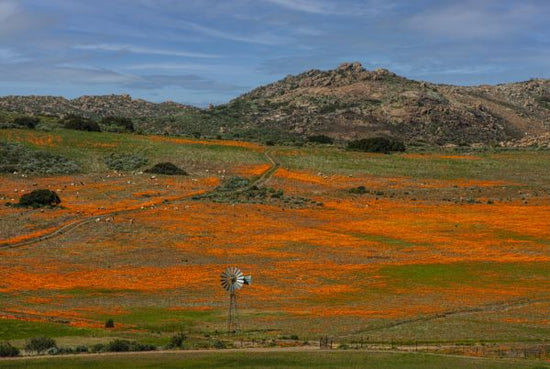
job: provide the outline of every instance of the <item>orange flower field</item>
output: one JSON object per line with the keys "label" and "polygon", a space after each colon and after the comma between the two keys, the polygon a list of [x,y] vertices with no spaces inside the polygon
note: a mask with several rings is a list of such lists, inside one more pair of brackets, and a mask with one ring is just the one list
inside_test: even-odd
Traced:
{"label": "orange flower field", "polygon": [[[344,337],[369,335],[373,340],[406,339],[445,340],[477,339],[514,340],[541,339],[550,333],[550,197],[542,191],[524,201],[516,188],[525,184],[509,180],[468,178],[442,179],[356,174],[322,174],[315,171],[280,167],[266,185],[284,190],[285,195],[310,197],[324,206],[297,208],[288,203],[222,203],[192,200],[191,196],[213,190],[223,179],[221,174],[205,177],[179,177],[120,174],[85,174],[72,176],[26,177],[2,175],[0,189],[7,202],[35,188],[55,188],[63,199],[62,208],[38,210],[0,207],[0,215],[6,227],[0,242],[7,245],[48,233],[65,224],[89,217],[97,218],[62,235],[22,247],[0,249],[0,318],[5,320],[62,321],[71,326],[100,329],[106,316],[122,322],[118,329],[144,329],[135,312],[155,310],[159,322],[188,318],[186,314],[207,314],[208,319],[192,321],[195,328],[205,330],[224,329],[228,297],[219,285],[219,273],[232,264],[253,276],[253,283],[238,292],[242,327],[311,336],[327,333]],[[226,172],[255,178],[270,168],[270,164],[236,164]],[[373,191],[361,195],[351,193],[347,189],[362,185]],[[195,140],[153,137],[158,140],[198,144]],[[243,145],[253,150],[264,150],[258,144]],[[448,195],[457,201],[443,199]]]}

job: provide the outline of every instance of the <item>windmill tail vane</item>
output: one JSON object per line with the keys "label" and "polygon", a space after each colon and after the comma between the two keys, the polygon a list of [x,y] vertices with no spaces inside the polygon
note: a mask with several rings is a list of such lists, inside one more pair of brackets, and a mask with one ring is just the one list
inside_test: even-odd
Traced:
{"label": "windmill tail vane", "polygon": [[246,276],[236,267],[228,267],[225,271],[221,273],[220,280],[222,288],[229,292],[230,298],[227,323],[228,332],[235,332],[239,330],[236,291],[240,289],[244,285],[250,285],[252,281],[252,276]]}

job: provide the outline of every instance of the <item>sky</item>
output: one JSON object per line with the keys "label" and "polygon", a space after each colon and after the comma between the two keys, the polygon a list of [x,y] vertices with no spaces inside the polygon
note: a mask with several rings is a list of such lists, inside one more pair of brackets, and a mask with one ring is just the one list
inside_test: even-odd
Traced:
{"label": "sky", "polygon": [[74,98],[79,96],[128,93],[133,97],[158,102],[169,100],[199,106],[224,103],[256,87],[311,69],[333,69],[343,62],[360,61],[366,69],[385,68],[411,79],[463,85],[492,84],[526,80],[532,78],[550,78],[550,0],[248,0],[0,0],[0,95],[53,95]]}

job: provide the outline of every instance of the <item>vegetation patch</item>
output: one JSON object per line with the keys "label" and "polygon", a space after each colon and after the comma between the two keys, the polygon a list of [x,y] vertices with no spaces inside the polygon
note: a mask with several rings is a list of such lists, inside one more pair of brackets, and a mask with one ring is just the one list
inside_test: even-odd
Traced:
{"label": "vegetation patch", "polygon": [[284,195],[283,189],[276,189],[268,187],[252,185],[248,179],[238,176],[234,176],[229,179],[219,186],[213,191],[203,195],[198,195],[193,197],[194,200],[206,199],[219,203],[242,203],[271,204],[278,205],[290,208],[303,208],[315,206],[322,206],[323,204],[304,197],[294,196],[290,196]]}
{"label": "vegetation patch", "polygon": [[147,173],[159,174],[170,175],[187,175],[186,171],[178,167],[174,164],[170,162],[161,162],[163,163],[158,163],[156,164],[152,167],[144,171]]}
{"label": "vegetation patch", "polygon": [[101,119],[100,124],[102,131],[109,132],[134,132],[135,128],[132,119],[125,117],[109,116]]}
{"label": "vegetation patch", "polygon": [[136,170],[143,166],[147,164],[148,160],[144,155],[136,153],[128,154],[124,154],[112,153],[105,158],[105,163],[109,169],[119,171],[129,171]]}
{"label": "vegetation patch", "polygon": [[70,129],[85,131],[96,132],[100,132],[101,128],[98,123],[88,118],[81,116],[73,114],[68,114],[61,122],[65,128]]}
{"label": "vegetation patch", "polygon": [[20,352],[19,349],[11,345],[10,343],[6,342],[1,342],[0,345],[0,357],[14,357],[19,356]]}
{"label": "vegetation patch", "polygon": [[34,150],[19,144],[13,143],[0,142],[0,173],[10,173],[17,172],[43,174],[65,174],[80,172],[80,166],[77,162],[62,156],[42,151]]}
{"label": "vegetation patch", "polygon": [[349,142],[347,148],[350,150],[379,153],[402,152],[406,150],[405,144],[401,141],[394,139],[382,137],[373,137],[353,141]]}
{"label": "vegetation patch", "polygon": [[20,199],[18,205],[20,207],[30,207],[34,208],[47,207],[54,207],[60,204],[61,200],[57,193],[53,191],[46,189],[39,189],[23,195]]}

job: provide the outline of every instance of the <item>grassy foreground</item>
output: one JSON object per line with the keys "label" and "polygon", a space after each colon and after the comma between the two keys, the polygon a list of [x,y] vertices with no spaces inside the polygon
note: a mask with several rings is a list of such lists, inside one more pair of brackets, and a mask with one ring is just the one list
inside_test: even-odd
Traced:
{"label": "grassy foreground", "polygon": [[284,353],[246,352],[212,352],[210,353],[192,353],[117,355],[86,357],[60,357],[44,359],[9,361],[0,362],[0,368],[40,368],[44,369],[85,368],[121,369],[128,368],[215,368],[219,369],[230,368],[244,369],[249,368],[337,368],[341,369],[352,368],[372,368],[383,369],[402,368],[413,369],[450,368],[465,369],[520,368],[539,369],[550,368],[549,363],[526,361],[447,357],[433,355],[347,352],[288,352]]}

